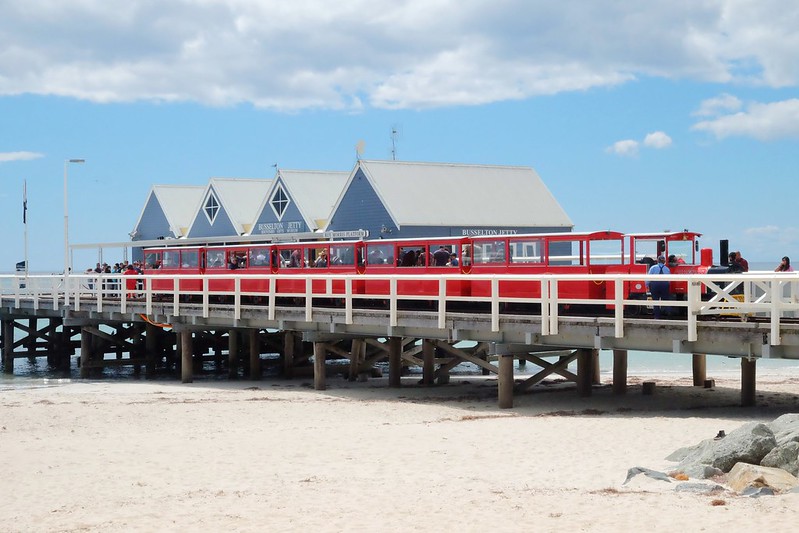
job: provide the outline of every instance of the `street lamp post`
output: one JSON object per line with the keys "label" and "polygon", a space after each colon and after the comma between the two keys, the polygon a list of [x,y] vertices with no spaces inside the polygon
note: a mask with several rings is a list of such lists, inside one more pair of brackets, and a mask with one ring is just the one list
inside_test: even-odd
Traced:
{"label": "street lamp post", "polygon": [[69,243],[68,232],[68,165],[71,163],[80,164],[85,163],[85,159],[67,159],[64,163],[64,275],[69,277],[70,271]]}

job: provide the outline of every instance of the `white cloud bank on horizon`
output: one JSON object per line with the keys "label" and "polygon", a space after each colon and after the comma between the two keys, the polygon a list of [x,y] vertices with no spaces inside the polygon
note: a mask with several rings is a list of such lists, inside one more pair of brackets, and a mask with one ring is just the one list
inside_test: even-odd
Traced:
{"label": "white cloud bank on horizon", "polygon": [[13,152],[0,152],[0,163],[18,161],[24,161],[38,159],[44,157],[44,155],[40,153],[27,151],[17,151]]}
{"label": "white cloud bank on horizon", "polygon": [[795,58],[799,43],[799,4],[768,0],[744,3],[734,0],[676,0],[632,4],[623,2],[567,0],[555,4],[541,0],[504,0],[496,4],[473,0],[408,0],[400,3],[383,0],[344,0],[334,3],[321,0],[181,0],[142,0],[127,3],[87,0],[78,3],[6,0],[0,30],[5,45],[0,53],[0,95],[36,94],[66,96],[95,102],[192,101],[218,106],[250,103],[256,107],[284,111],[315,108],[357,110],[365,106],[386,109],[473,105],[617,85],[639,77],[658,77],[720,83],[748,83],[780,88],[799,85],[799,63]]}
{"label": "white cloud bank on horizon", "polygon": [[637,155],[639,151],[639,147],[642,145],[649,148],[658,149],[668,148],[672,143],[672,139],[665,133],[661,131],[658,131],[647,134],[642,142],[630,139],[621,140],[616,142],[605,150],[605,152],[621,156],[633,157]]}

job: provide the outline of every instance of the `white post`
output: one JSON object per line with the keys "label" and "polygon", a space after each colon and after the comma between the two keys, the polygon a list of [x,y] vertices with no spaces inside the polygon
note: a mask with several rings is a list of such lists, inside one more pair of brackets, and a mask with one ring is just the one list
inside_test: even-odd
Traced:
{"label": "white post", "polygon": [[68,165],[71,163],[85,163],[85,159],[67,159],[64,163],[64,196],[63,200],[64,216],[64,275],[69,277],[70,269],[69,245],[68,228]]}

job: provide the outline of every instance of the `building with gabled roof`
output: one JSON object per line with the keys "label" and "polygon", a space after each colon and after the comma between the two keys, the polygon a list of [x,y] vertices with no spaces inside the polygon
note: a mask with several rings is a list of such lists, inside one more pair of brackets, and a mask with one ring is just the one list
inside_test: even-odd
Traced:
{"label": "building with gabled roof", "polygon": [[187,236],[192,237],[239,236],[250,234],[253,224],[264,198],[272,183],[272,179],[236,178],[220,178],[216,177],[210,179],[202,196],[202,200],[195,214]]}
{"label": "building with gabled roof", "polygon": [[571,231],[573,223],[535,171],[531,167],[360,160],[356,164],[332,210],[326,231],[368,230],[370,238],[392,238]]}
{"label": "building with gabled roof", "polygon": [[197,210],[206,187],[189,185],[153,185],[138,219],[130,235],[133,241],[171,238],[177,239],[186,237]]}
{"label": "building with gabled roof", "polygon": [[314,232],[322,230],[327,225],[329,215],[349,176],[350,172],[290,170],[279,169],[260,207],[252,229],[251,234],[272,234]]}

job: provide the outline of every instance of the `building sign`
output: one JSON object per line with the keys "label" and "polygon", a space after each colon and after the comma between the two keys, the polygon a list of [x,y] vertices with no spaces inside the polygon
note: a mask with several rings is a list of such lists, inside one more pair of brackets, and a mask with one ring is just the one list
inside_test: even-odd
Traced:
{"label": "building sign", "polygon": [[303,221],[291,221],[289,222],[279,222],[261,223],[257,224],[257,233],[262,234],[296,233],[303,232]]}
{"label": "building sign", "polygon": [[363,238],[369,236],[369,230],[355,230],[353,231],[332,231],[324,232],[324,237],[327,239],[334,239],[357,238]]}
{"label": "building sign", "polygon": [[518,230],[512,229],[504,229],[487,228],[483,229],[462,229],[462,236],[480,236],[503,235],[513,235],[518,234]]}

